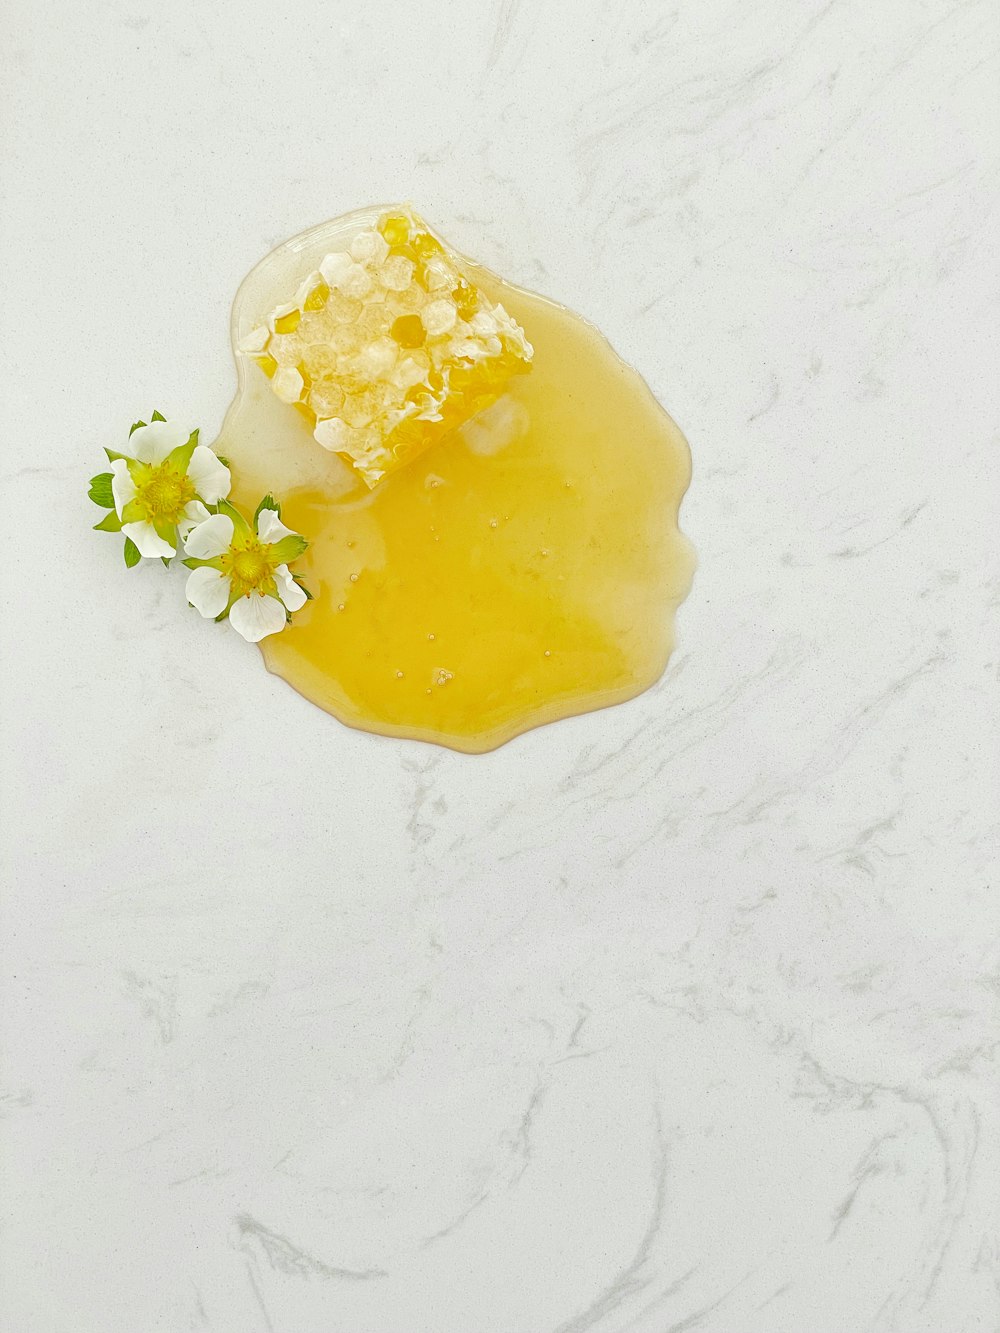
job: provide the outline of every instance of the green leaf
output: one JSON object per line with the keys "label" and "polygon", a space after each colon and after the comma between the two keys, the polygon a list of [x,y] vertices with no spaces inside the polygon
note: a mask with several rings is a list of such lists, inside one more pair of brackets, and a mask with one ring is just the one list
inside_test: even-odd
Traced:
{"label": "green leaf", "polygon": [[308,547],[308,543],[306,539],[297,534],[292,534],[271,545],[270,552],[271,558],[280,564],[286,564],[293,561],[303,554]]}
{"label": "green leaf", "polygon": [[131,568],[135,566],[141,559],[140,553],[134,542],[130,539],[126,538],[124,549],[124,558],[126,567]]}
{"label": "green leaf", "polygon": [[141,420],[140,420],[133,423],[130,429],[129,433],[129,437],[138,429],[144,427],[147,423]]}
{"label": "green leaf", "polygon": [[259,516],[264,509],[269,509],[275,511],[280,521],[281,513],[281,508],[279,504],[269,492],[263,498],[258,505],[253,516],[253,522],[255,530]]}
{"label": "green leaf", "polygon": [[121,530],[122,524],[114,510],[111,510],[99,523],[94,525],[94,530],[106,532],[117,532]]}
{"label": "green leaf", "polygon": [[93,502],[101,507],[110,509],[114,507],[114,498],[112,490],[113,473],[108,472],[94,476],[91,480],[88,495]]}
{"label": "green leaf", "polygon": [[151,422],[164,421],[167,419],[158,411],[154,410],[151,416]]}

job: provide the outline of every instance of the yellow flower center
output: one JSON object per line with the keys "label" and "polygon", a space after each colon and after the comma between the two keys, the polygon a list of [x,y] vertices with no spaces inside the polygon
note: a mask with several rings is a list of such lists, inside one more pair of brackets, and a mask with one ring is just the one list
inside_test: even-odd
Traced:
{"label": "yellow flower center", "polygon": [[221,560],[223,572],[230,578],[234,593],[238,596],[244,596],[253,591],[271,591],[264,586],[272,582],[274,564],[270,558],[271,545],[248,537],[241,545],[233,547]]}
{"label": "yellow flower center", "polygon": [[248,586],[257,586],[269,576],[270,568],[262,553],[256,550],[247,550],[236,553],[233,562],[233,574]]}
{"label": "yellow flower center", "polygon": [[169,524],[177,523],[183,515],[184,508],[196,495],[194,485],[188,477],[164,464],[151,469],[147,477],[137,488],[136,498],[144,508],[151,520]]}

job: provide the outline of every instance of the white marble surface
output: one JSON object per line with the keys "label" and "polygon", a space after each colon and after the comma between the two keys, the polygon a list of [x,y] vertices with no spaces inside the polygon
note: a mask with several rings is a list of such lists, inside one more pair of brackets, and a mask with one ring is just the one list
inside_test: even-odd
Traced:
{"label": "white marble surface", "polygon": [[[748,3],[300,3],[86,0],[6,13],[2,432],[8,559],[3,645],[5,1174],[0,1326],[12,1333],[977,1333],[998,1329],[1000,1139],[996,721],[997,85],[1000,12],[991,0],[752,0]],[[185,612],[178,573],[125,572],[115,543],[90,534],[85,481],[133,416],[157,406],[215,433],[234,387],[226,318],[238,281],[273,242],[349,207],[409,196],[469,253],[594,317],[651,382],[691,438],[696,478],[682,515],[701,562],[667,678],[634,704],[540,730],[480,759],[348,732],[268,676],[252,649]]]}

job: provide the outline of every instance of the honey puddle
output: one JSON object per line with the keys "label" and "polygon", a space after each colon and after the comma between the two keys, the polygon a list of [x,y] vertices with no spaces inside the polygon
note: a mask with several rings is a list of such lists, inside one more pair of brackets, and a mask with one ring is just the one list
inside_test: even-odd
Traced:
{"label": "honey puddle", "polygon": [[[315,596],[285,631],[260,643],[267,667],[312,701],[348,725],[379,733],[430,741],[468,752],[488,751],[531,727],[632,698],[659,679],[672,648],[674,612],[689,589],[695,560],[677,525],[678,507],[690,478],[690,454],[682,434],[635,371],[625,365],[597,330],[578,316],[463,259],[468,276],[522,325],[535,349],[533,367],[497,402],[369,492],[345,462],[316,445],[308,421],[274,396],[258,368],[239,357],[239,389],[214,448],[233,462],[234,502],[251,511],[267,490],[282,499],[284,523],[310,538],[311,548],[295,567]],[[235,345],[332,249],[342,248],[358,228],[372,225],[381,210],[371,208],[323,225],[281,246],[253,270],[240,289],[232,316]]]}

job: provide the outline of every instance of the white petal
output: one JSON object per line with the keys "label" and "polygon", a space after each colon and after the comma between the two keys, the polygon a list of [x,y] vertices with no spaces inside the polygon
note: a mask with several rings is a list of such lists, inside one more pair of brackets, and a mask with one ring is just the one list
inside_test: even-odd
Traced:
{"label": "white petal", "polygon": [[175,549],[170,543],[162,539],[156,532],[153,524],[147,521],[122,524],[122,531],[125,536],[131,539],[138,549],[141,556],[145,558],[170,557],[175,554]]}
{"label": "white petal", "polygon": [[134,458],[142,462],[155,465],[163,461],[172,450],[187,442],[191,433],[175,422],[157,421],[134,431],[129,440],[129,447]]}
{"label": "white petal", "polygon": [[283,604],[276,598],[257,593],[252,593],[238,599],[231,609],[229,617],[231,623],[240,635],[249,642],[258,642],[265,637],[283,630],[286,624],[286,613]]}
{"label": "white petal", "polygon": [[215,618],[224,611],[228,603],[230,592],[230,582],[223,574],[211,567],[201,567],[192,571],[186,582],[186,594],[188,602],[205,618]]}
{"label": "white petal", "polygon": [[257,520],[257,535],[262,542],[275,543],[285,537],[298,535],[281,523],[278,517],[277,512],[271,509],[262,509],[259,514]]}
{"label": "white petal", "polygon": [[208,504],[215,504],[221,499],[228,497],[231,484],[230,470],[221,462],[210,446],[198,445],[194,450],[187,471],[187,475],[194,485],[198,496]]}
{"label": "white petal", "polygon": [[234,525],[232,519],[223,514],[214,514],[196,526],[190,533],[185,542],[185,550],[189,556],[200,559],[212,559],[226,552],[231,545],[234,533]]}
{"label": "white petal", "polygon": [[136,496],[136,488],[132,479],[125,459],[116,459],[111,463],[112,473],[112,491],[117,515],[120,520],[124,507]]}
{"label": "white petal", "polygon": [[294,581],[286,564],[282,564],[274,570],[274,575],[279,597],[289,612],[296,612],[305,604],[308,599],[300,586]]}
{"label": "white petal", "polygon": [[208,509],[199,501],[195,500],[188,503],[184,510],[184,517],[178,522],[178,530],[181,540],[185,540],[193,528],[210,517]]}

